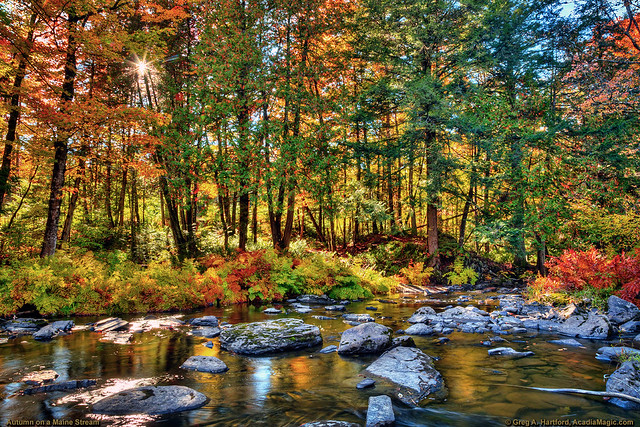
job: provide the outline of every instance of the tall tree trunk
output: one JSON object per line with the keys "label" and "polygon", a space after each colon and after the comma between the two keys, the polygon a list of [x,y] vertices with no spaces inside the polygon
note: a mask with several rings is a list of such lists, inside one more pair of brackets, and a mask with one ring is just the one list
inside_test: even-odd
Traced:
{"label": "tall tree trunk", "polygon": [[119,218],[118,225],[119,227],[123,227],[124,223],[125,203],[126,190],[127,190],[128,169],[126,166],[122,166],[122,185],[120,191],[118,205],[118,214]]}
{"label": "tall tree trunk", "polygon": [[[56,247],[62,197],[62,189],[64,184],[68,151],[68,141],[70,130],[65,126],[61,126],[58,130],[58,134],[54,141],[54,162],[51,180],[47,219],[42,247],[40,255],[42,258],[54,255]],[[69,13],[67,29],[68,33],[66,55],[64,69],[64,77],[59,112],[65,114],[74,97],[75,79],[77,73],[76,64],[76,54],[77,46],[76,33],[79,19],[74,13]]]}
{"label": "tall tree trunk", "polygon": [[73,193],[69,201],[68,209],[66,217],[64,223],[62,233],[60,238],[61,242],[69,242],[71,230],[74,214],[79,196],[80,189],[80,185],[85,172],[85,163],[84,159],[80,158],[78,166],[79,169],[78,174],[74,181],[73,189]]}
{"label": "tall tree trunk", "polygon": [[0,213],[3,210],[6,196],[9,191],[9,177],[11,173],[11,158],[14,144],[16,140],[16,132],[20,114],[20,92],[23,81],[26,74],[27,65],[31,51],[34,39],[34,30],[37,17],[36,13],[32,12],[30,19],[29,30],[24,46],[21,47],[20,58],[11,93],[9,118],[7,124],[7,131],[5,140],[5,144],[0,171]]}

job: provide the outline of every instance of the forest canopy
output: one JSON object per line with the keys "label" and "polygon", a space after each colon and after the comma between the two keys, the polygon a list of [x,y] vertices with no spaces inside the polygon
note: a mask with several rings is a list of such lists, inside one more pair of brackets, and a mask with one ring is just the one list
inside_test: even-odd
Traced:
{"label": "forest canopy", "polygon": [[56,250],[91,251],[103,259],[123,257],[142,266],[161,260],[183,261],[212,254],[272,248],[282,252],[301,242],[328,252],[355,253],[377,235],[425,240],[421,268],[440,267],[443,258],[469,253],[546,275],[545,260],[569,250],[596,250],[611,257],[633,252],[640,245],[640,138],[640,5],[633,1],[480,0],[221,0],[213,2],[198,0],[5,0],[0,7],[0,130],[5,140],[0,176],[0,256],[6,265],[55,256]]}

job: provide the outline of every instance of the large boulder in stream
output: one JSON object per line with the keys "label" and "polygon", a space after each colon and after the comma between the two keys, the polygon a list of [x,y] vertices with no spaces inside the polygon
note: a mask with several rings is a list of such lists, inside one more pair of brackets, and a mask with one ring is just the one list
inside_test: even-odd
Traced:
{"label": "large boulder in stream", "polygon": [[74,322],[70,320],[64,321],[56,321],[50,324],[43,327],[33,334],[33,338],[37,340],[47,341],[58,335],[69,332],[74,326]]}
{"label": "large boulder in stream", "polygon": [[318,327],[304,323],[302,319],[290,318],[279,319],[236,325],[223,330],[220,336],[220,345],[222,349],[245,355],[264,355],[313,347],[322,344],[322,338]]}
{"label": "large boulder in stream", "polygon": [[428,306],[423,306],[418,309],[407,321],[412,324],[419,323],[427,323],[432,320],[436,318],[436,312],[432,307]]}
{"label": "large boulder in stream", "polygon": [[[625,362],[612,374],[609,377],[606,384],[606,391],[621,393],[638,398],[640,398],[640,362],[631,360]],[[615,398],[611,398],[609,402],[626,409],[635,410],[640,409],[640,404],[625,399]]]}
{"label": "large boulder in stream", "polygon": [[196,409],[204,405],[209,400],[205,395],[197,391],[187,387],[186,386],[147,386],[124,390],[103,399],[93,405],[93,412],[98,414],[115,415],[140,414],[158,415],[167,414]]}
{"label": "large boulder in stream", "polygon": [[602,361],[609,362],[615,362],[625,358],[632,357],[638,357],[640,354],[640,350],[639,350],[625,346],[618,347],[602,347],[598,349],[595,358]]}
{"label": "large boulder in stream", "polygon": [[406,404],[412,406],[417,406],[426,399],[432,397],[438,399],[444,398],[447,392],[442,375],[434,368],[432,358],[416,348],[404,347],[397,347],[384,353],[365,370],[364,374],[388,380],[399,388],[397,397]]}
{"label": "large boulder in stream", "polygon": [[356,354],[374,354],[383,352],[392,345],[392,330],[386,326],[375,323],[364,323],[351,328],[343,332],[339,346],[337,350],[339,354],[347,355]]}
{"label": "large boulder in stream", "polygon": [[180,367],[183,369],[209,373],[222,373],[227,371],[228,369],[227,365],[221,360],[215,357],[211,356],[190,356]]}
{"label": "large boulder in stream", "polygon": [[613,325],[618,325],[640,318],[640,309],[633,304],[614,295],[612,295],[607,299],[608,308],[607,317]]}
{"label": "large boulder in stream", "polygon": [[589,312],[588,316],[577,315],[571,316],[563,323],[558,326],[558,333],[568,336],[591,339],[607,339],[612,335],[613,331],[612,325],[607,317],[593,312]]}

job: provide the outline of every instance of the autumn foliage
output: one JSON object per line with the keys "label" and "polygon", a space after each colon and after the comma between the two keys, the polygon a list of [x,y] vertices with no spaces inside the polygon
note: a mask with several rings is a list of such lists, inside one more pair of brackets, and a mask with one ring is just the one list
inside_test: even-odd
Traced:
{"label": "autumn foliage", "polygon": [[544,293],[563,292],[573,293],[593,289],[615,294],[628,301],[640,306],[640,250],[636,249],[633,253],[626,254],[624,253],[610,257],[594,248],[584,251],[579,251],[571,249],[565,251],[558,257],[551,258],[547,264],[549,273],[547,277],[538,277],[533,285],[533,287]]}

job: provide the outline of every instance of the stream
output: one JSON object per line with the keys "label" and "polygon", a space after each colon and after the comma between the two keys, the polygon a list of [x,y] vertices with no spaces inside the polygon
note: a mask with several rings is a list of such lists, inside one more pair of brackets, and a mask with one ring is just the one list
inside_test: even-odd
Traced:
{"label": "stream", "polygon": [[[66,425],[179,426],[298,426],[306,422],[329,419],[347,421],[364,425],[369,397],[384,394],[385,388],[378,387],[359,390],[355,386],[363,377],[359,375],[377,356],[343,357],[336,353],[318,354],[320,348],[339,343],[341,332],[351,327],[335,313],[325,312],[322,306],[312,306],[314,312],[268,315],[260,312],[264,308],[245,304],[203,310],[181,314],[156,314],[160,318],[172,315],[182,320],[214,314],[223,322],[234,324],[286,317],[300,318],[320,328],[323,339],[322,347],[266,357],[246,357],[222,351],[215,337],[211,349],[204,345],[210,339],[189,335],[189,328],[157,329],[135,335],[131,344],[119,344],[100,340],[101,334],[87,330],[78,330],[47,342],[40,342],[27,335],[0,344],[0,425],[46,425],[47,420],[69,420]],[[513,386],[524,386],[605,390],[605,377],[617,367],[594,359],[596,350],[607,343],[621,344],[621,339],[606,342],[579,339],[583,347],[563,347],[547,342],[559,336],[530,330],[526,333],[504,336],[509,342],[504,344],[519,351],[532,350],[535,356],[515,360],[489,357],[481,341],[493,335],[455,332],[446,336],[451,340],[440,344],[434,336],[412,336],[418,348],[436,359],[435,366],[442,374],[449,392],[448,399],[419,408],[409,408],[397,400],[393,401],[397,426],[460,426],[517,425],[518,420],[559,420],[570,423],[574,420],[626,420],[640,422],[640,414],[608,404],[600,398],[546,393]],[[110,394],[139,385],[184,385],[205,394],[210,400],[205,406],[198,409],[168,416],[108,416],[91,414],[90,405]],[[351,303],[346,307],[349,313],[368,313],[395,331],[410,326],[406,321],[422,304],[415,298],[394,296],[395,304],[373,300]],[[24,395],[19,392],[27,387],[21,380],[25,374],[41,369],[54,369],[60,376],[59,380],[96,379],[98,385],[85,389]],[[221,375],[182,370],[179,366],[191,355],[216,356],[227,364],[229,371]],[[442,311],[447,303],[455,305],[462,292],[436,296],[444,302],[433,304],[435,311]],[[77,326],[96,321],[98,317],[73,318]],[[473,304],[486,299],[488,294],[463,294],[471,296]],[[337,317],[332,320],[319,320],[314,315]],[[127,320],[141,319],[142,315],[122,316]],[[491,305],[478,305],[484,311],[494,310]],[[371,305],[378,310],[367,310]]]}

